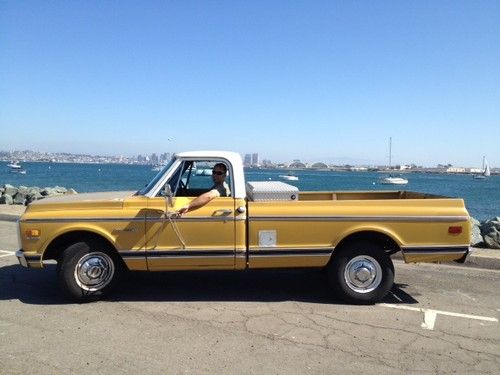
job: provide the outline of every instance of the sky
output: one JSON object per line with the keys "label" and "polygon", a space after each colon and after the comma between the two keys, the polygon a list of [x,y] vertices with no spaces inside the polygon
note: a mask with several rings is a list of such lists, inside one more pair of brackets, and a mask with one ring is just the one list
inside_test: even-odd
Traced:
{"label": "sky", "polygon": [[257,154],[278,163],[293,160],[372,164],[388,164],[389,140],[392,136],[392,162],[432,166],[449,163],[456,166],[479,167],[485,155],[491,167],[500,167],[500,1],[488,1],[271,1],[13,1],[0,0],[0,151],[27,150],[130,156],[140,154],[218,149]]}

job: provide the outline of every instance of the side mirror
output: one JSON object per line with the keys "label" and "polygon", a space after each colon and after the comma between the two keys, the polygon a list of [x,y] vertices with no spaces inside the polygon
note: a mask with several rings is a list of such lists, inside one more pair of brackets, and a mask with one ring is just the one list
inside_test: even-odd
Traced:
{"label": "side mirror", "polygon": [[170,184],[166,183],[164,187],[164,193],[167,204],[167,208],[173,206],[173,194],[171,190]]}

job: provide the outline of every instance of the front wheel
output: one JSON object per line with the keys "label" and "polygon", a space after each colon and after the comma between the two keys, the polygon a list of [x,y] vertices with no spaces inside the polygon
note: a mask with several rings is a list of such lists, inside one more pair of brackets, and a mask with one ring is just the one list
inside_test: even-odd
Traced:
{"label": "front wheel", "polygon": [[390,258],[381,247],[376,244],[366,241],[357,241],[345,246],[334,253],[334,257],[328,267],[328,279],[336,295],[347,302],[358,304],[370,304],[378,302],[387,294],[393,285],[394,277],[394,267]]}
{"label": "front wheel", "polygon": [[58,274],[59,284],[64,293],[72,299],[82,302],[92,301],[100,299],[113,287],[116,282],[121,270],[119,262],[117,262],[116,257],[104,244],[92,241],[84,241],[73,244],[64,251],[60,265]]}

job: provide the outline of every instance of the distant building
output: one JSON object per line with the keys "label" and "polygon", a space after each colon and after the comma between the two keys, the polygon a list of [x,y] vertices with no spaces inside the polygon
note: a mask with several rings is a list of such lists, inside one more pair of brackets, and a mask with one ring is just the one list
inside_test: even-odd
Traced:
{"label": "distant building", "polygon": [[170,153],[167,152],[160,155],[160,162],[163,163],[168,162],[171,158],[171,157]]}
{"label": "distant building", "polygon": [[246,166],[250,166],[252,163],[252,158],[251,154],[245,154],[244,159],[244,165]]}
{"label": "distant building", "polygon": [[306,168],[306,165],[303,163],[299,161],[301,160],[295,160],[287,167],[292,168]]}
{"label": "distant building", "polygon": [[258,165],[259,163],[259,154],[257,153],[253,153],[252,156],[251,164],[254,165]]}
{"label": "distant building", "polygon": [[328,167],[328,165],[322,162],[319,162],[312,164],[311,168],[316,169],[327,169]]}
{"label": "distant building", "polygon": [[447,174],[448,173],[464,173],[466,172],[465,168],[459,167],[450,167],[446,169]]}
{"label": "distant building", "polygon": [[266,167],[274,166],[273,165],[273,164],[271,160],[265,159],[262,161],[262,165]]}

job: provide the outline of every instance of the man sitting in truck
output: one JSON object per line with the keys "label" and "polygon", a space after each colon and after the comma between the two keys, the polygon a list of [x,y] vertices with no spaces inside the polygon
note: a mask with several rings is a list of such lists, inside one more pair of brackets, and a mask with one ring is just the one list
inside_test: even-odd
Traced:
{"label": "man sitting in truck", "polygon": [[225,180],[227,173],[227,166],[223,163],[218,163],[214,165],[212,172],[212,178],[214,185],[207,192],[202,194],[194,199],[187,205],[181,208],[177,212],[179,216],[180,216],[190,211],[192,211],[204,206],[205,205],[215,198],[222,197],[226,197],[230,196],[230,190],[228,185]]}

